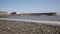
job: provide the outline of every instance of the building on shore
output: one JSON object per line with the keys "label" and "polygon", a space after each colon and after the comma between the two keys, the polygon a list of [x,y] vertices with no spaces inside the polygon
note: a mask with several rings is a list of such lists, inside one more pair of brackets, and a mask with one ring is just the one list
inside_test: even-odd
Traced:
{"label": "building on shore", "polygon": [[7,16],[7,12],[5,11],[0,11],[0,17],[6,17]]}
{"label": "building on shore", "polygon": [[7,12],[5,11],[0,11],[0,14],[7,14]]}
{"label": "building on shore", "polygon": [[20,16],[20,13],[18,12],[13,12],[9,14],[12,16]]}
{"label": "building on shore", "polygon": [[13,12],[9,14],[12,16],[56,16],[57,15],[56,12],[44,13],[22,13],[24,14],[17,12]]}
{"label": "building on shore", "polygon": [[53,12],[49,13],[26,13],[20,15],[32,16],[56,16],[57,15],[56,12]]}

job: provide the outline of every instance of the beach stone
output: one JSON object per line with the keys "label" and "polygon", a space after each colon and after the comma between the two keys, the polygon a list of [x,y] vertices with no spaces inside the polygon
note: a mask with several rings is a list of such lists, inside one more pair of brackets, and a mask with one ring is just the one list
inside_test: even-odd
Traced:
{"label": "beach stone", "polygon": [[60,26],[49,25],[45,24],[38,23],[28,22],[21,22],[9,21],[0,21],[0,34],[60,34]]}
{"label": "beach stone", "polygon": [[15,33],[18,34],[20,33]]}
{"label": "beach stone", "polygon": [[10,30],[10,27],[6,28],[9,30]]}

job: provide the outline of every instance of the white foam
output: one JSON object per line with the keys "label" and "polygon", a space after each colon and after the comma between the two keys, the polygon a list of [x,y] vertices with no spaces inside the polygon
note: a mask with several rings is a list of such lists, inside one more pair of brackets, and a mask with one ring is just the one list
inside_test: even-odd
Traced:
{"label": "white foam", "polygon": [[16,19],[4,18],[0,18],[0,20],[5,20],[16,21],[23,21],[30,22],[41,23],[53,25],[60,25],[60,22],[58,21],[51,21],[39,20],[33,20],[29,19],[31,20],[27,19]]}

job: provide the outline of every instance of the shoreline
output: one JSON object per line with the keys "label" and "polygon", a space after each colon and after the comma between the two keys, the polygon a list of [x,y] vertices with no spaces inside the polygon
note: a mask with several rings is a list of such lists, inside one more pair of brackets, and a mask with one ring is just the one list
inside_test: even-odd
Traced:
{"label": "shoreline", "polygon": [[22,22],[20,21],[25,22],[29,22],[40,23],[49,25],[53,25],[60,26],[60,21],[55,21],[43,20],[36,20],[24,19],[12,19],[8,18],[10,19],[6,18],[0,18],[0,22],[1,20],[4,21],[17,21]]}

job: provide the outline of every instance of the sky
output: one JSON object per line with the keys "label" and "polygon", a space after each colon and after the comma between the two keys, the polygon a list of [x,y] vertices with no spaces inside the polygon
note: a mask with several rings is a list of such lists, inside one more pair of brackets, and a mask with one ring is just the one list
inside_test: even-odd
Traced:
{"label": "sky", "polygon": [[60,11],[60,0],[0,0],[0,10],[3,11],[1,10],[9,12],[13,12],[17,11],[21,13],[35,13],[48,12],[57,12],[59,15]]}

